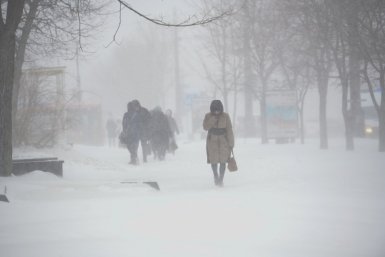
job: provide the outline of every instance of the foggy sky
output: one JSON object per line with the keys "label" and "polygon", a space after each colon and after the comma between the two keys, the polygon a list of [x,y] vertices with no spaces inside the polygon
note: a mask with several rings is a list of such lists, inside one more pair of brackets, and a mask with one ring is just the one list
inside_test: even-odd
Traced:
{"label": "foggy sky", "polygon": [[[82,89],[94,93],[91,97],[96,101],[100,101],[103,107],[104,117],[111,113],[118,119],[125,111],[127,102],[133,99],[137,99],[146,107],[150,109],[159,106],[165,109],[175,109],[174,52],[174,28],[166,28],[155,25],[124,9],[122,17],[122,23],[117,35],[117,41],[106,47],[111,41],[116,30],[119,21],[118,15],[110,16],[103,29],[103,33],[98,34],[92,43],[92,47],[97,52],[82,59],[80,67],[81,71]],[[212,85],[205,80],[201,59],[207,63],[211,63],[202,45],[202,38],[205,34],[204,28],[200,27],[178,29],[180,60],[181,82],[186,92],[197,92],[204,91],[209,93],[213,92]],[[145,14],[157,18],[161,17],[166,21],[175,21],[174,12],[179,17],[185,17],[196,13],[194,5],[189,1],[165,0],[140,1],[128,1],[134,7]],[[342,127],[342,115],[340,109],[340,88],[331,85],[328,97],[328,117],[331,121],[331,127],[334,123]],[[315,89],[308,93],[305,103],[305,120],[310,123],[318,124],[318,93]],[[243,113],[242,98],[240,94],[239,115]],[[255,101],[254,113],[258,114],[259,110],[257,101]]]}

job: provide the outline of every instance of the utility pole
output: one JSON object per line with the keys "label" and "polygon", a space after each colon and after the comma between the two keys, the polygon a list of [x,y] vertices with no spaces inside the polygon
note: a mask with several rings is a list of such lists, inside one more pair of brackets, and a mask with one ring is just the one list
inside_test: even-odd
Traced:
{"label": "utility pole", "polygon": [[[175,90],[175,109],[176,107],[175,114],[175,118],[178,124],[181,124],[182,119],[183,107],[183,89],[181,84],[180,73],[179,51],[179,42],[178,29],[176,26],[174,29],[174,60]],[[176,13],[174,10],[174,18],[176,21]]]}
{"label": "utility pole", "polygon": [[77,42],[76,47],[76,92],[76,100],[80,103],[82,99],[81,82],[80,72],[79,57],[79,47]]}
{"label": "utility pole", "polygon": [[[82,99],[81,84],[80,72],[79,57],[79,43],[80,42],[76,41],[76,91],[77,89],[76,96],[76,100],[80,103]],[[80,9],[79,11],[79,7],[80,8],[79,4],[79,0],[77,1],[76,2],[76,9],[79,14]]]}
{"label": "utility pole", "polygon": [[244,24],[243,39],[244,71],[244,92],[245,108],[244,112],[245,116],[244,125],[245,123],[244,134],[245,137],[251,137],[255,135],[255,127],[253,113],[253,96],[254,98],[252,83],[252,77],[251,60],[250,53],[251,55],[250,42],[250,27],[248,24],[249,14],[248,9],[250,4],[246,0],[244,8]]}

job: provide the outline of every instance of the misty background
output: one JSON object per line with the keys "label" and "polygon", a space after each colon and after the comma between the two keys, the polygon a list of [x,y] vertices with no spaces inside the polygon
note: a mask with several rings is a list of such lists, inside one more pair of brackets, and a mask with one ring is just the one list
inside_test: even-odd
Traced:
{"label": "misty background", "polygon": [[[385,186],[385,49],[385,0],[196,0],[36,0],[22,1],[0,0],[0,255],[12,257],[37,256],[41,257],[62,256],[174,256],[245,257],[249,256],[348,257],[383,257],[385,236],[384,204]],[[232,155],[239,166],[236,172],[222,164],[208,163],[208,141],[227,143],[222,137],[213,137],[202,129],[202,122],[213,99],[220,99],[231,120],[236,138]],[[172,110],[181,131],[170,131],[173,120],[157,111],[142,116],[151,121],[147,126],[132,126],[134,142],[121,129],[122,118],[139,117],[147,111],[137,105],[134,98],[149,110],[159,107]],[[129,101],[133,109],[126,110]],[[152,135],[146,138],[146,128]]]}
{"label": "misty background", "polygon": [[[297,139],[304,143],[306,137],[319,137],[321,149],[328,149],[328,137],[345,137],[347,150],[354,150],[354,137],[378,137],[380,152],[385,146],[382,119],[385,104],[380,104],[383,85],[382,50],[378,38],[382,38],[381,30],[370,31],[381,25],[382,16],[374,10],[384,7],[381,1],[373,0],[368,3],[357,0],[353,2],[316,1],[310,2],[300,0],[284,2],[276,1],[189,1],[155,0],[150,2],[132,1],[128,2],[120,1],[96,2],[81,8],[75,5],[67,20],[58,23],[54,30],[64,30],[54,35],[31,33],[26,56],[18,62],[15,78],[23,77],[24,89],[19,90],[20,79],[16,79],[12,113],[15,126],[13,136],[15,145],[29,145],[35,130],[42,130],[42,120],[51,120],[43,130],[53,132],[48,141],[45,133],[37,142],[42,146],[59,142],[103,144],[105,140],[105,122],[111,117],[119,123],[129,101],[136,99],[149,110],[159,106],[164,110],[171,109],[183,135],[191,139],[204,137],[201,126],[203,117],[213,99],[220,99],[231,118],[237,137],[260,137],[263,145],[271,140],[293,142]],[[35,129],[29,129],[31,123],[35,122]],[[91,135],[84,131],[96,132]],[[68,31],[63,28],[68,23]],[[36,105],[30,104],[32,98]]]}
{"label": "misty background", "polygon": [[[207,113],[211,99],[224,99],[215,87],[209,80],[206,69],[214,73],[218,65],[210,54],[207,43],[210,38],[209,25],[183,28],[165,27],[155,25],[123,9],[121,24],[118,29],[119,19],[118,15],[110,15],[105,21],[95,39],[91,39],[84,52],[80,52],[79,66],[81,85],[84,101],[101,103],[104,123],[110,114],[117,119],[121,118],[126,110],[126,104],[133,99],[138,99],[142,105],[149,109],[159,106],[164,110],[169,109],[176,113],[176,65],[179,66],[179,85],[182,91],[181,95],[182,107],[178,121],[182,131],[188,134],[202,132],[196,130],[201,124],[201,120],[193,120],[196,124],[192,125],[191,98],[203,98],[195,104],[203,116],[202,107]],[[201,6],[193,1],[180,1],[165,0],[161,1],[132,1],[132,5],[145,14],[149,14],[153,17],[161,17],[166,21],[172,22],[183,19],[200,12]],[[330,86],[330,92],[328,96],[328,115],[330,130],[330,136],[343,136],[343,128],[342,113],[338,111],[340,107],[341,90],[336,83]],[[307,126],[307,136],[314,137],[318,136],[318,93],[316,88],[311,88],[305,101],[305,118]],[[238,136],[242,136],[244,111],[244,96],[241,92],[237,97],[238,101],[235,123]],[[76,84],[76,59],[63,63],[67,66],[66,81],[66,87],[71,88]],[[260,113],[258,101],[254,98],[253,113],[257,117]],[[232,102],[226,111],[231,114],[235,111]],[[176,62],[176,47],[178,47],[178,64]],[[116,41],[111,42],[117,29]],[[58,61],[58,66],[63,62]]]}

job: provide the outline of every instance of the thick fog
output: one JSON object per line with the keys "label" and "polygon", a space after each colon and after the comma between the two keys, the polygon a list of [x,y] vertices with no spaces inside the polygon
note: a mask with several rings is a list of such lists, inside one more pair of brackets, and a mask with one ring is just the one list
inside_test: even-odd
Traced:
{"label": "thick fog", "polygon": [[385,257],[385,172],[385,47],[385,0],[332,1],[328,0],[231,0],[110,0],[14,1],[0,0],[0,257],[100,256],[127,257],[292,257]]}
{"label": "thick fog", "polygon": [[[208,45],[210,41],[210,34],[209,25],[183,28],[167,27],[155,25],[132,13],[124,11],[120,27],[118,15],[110,16],[103,26],[103,32],[96,35],[97,40],[92,41],[88,47],[96,53],[86,55],[80,59],[80,66],[81,88],[84,92],[84,100],[90,98],[101,103],[104,121],[110,114],[117,119],[121,118],[126,109],[127,102],[137,98],[143,106],[149,109],[159,106],[163,109],[170,109],[179,115],[178,120],[183,131],[187,133],[201,133],[195,129],[201,122],[192,118],[191,112],[198,111],[203,114],[204,105],[209,112],[209,104],[212,99],[223,99],[223,95],[213,83],[214,76],[218,76],[218,62],[214,60]],[[132,4],[143,13],[155,18],[161,17],[165,22],[176,23],[198,13],[202,12],[202,5],[188,1],[153,1],[146,3],[139,1]],[[327,113],[331,128],[330,132],[332,136],[343,136],[343,120],[342,113],[335,110],[340,110],[341,89],[337,86],[331,86],[328,98]],[[319,101],[318,90],[314,87],[309,90],[305,103],[305,119],[308,124],[308,135],[312,137],[318,135]],[[244,116],[244,97],[242,89],[238,89],[236,111],[234,105],[234,99],[230,96],[227,112],[235,115],[235,124],[240,130],[238,137],[242,135],[242,120]],[[176,110],[178,98],[176,94],[176,65],[178,65],[180,94],[181,101],[180,110]],[[254,97],[252,111],[254,116],[259,117],[260,113],[258,99]],[[275,75],[279,78],[283,76],[278,70]],[[240,8],[235,3],[233,8]],[[190,120],[198,124],[193,125]],[[241,81],[238,86],[243,86]],[[67,84],[71,84],[70,79]]]}
{"label": "thick fog", "polygon": [[[197,38],[204,32],[201,28],[194,27],[188,28],[182,28],[164,27],[153,24],[133,14],[124,12],[121,25],[117,33],[115,41],[111,43],[119,22],[117,16],[107,21],[106,29],[101,40],[97,42],[99,49],[95,55],[91,55],[81,62],[82,89],[100,95],[100,100],[103,106],[103,113],[107,116],[110,112],[117,118],[121,118],[129,101],[136,99],[146,108],[152,109],[159,105],[163,110],[168,109],[176,110],[176,83],[175,79],[176,59],[175,47],[178,47],[180,86],[183,92],[182,98],[188,94],[213,91],[205,81],[199,57],[206,54],[201,44]],[[138,10],[154,17],[160,17],[170,23],[176,22],[194,14],[195,10],[191,4],[184,1],[156,1],[146,4],[138,1],[137,6]],[[188,106],[183,106],[185,115],[189,111]]]}
{"label": "thick fog", "polygon": [[[385,145],[381,119],[383,115],[383,70],[382,45],[378,43],[383,36],[380,26],[383,18],[381,1],[346,3],[333,2],[279,1],[197,1],[156,0],[155,1],[99,1],[64,5],[53,12],[40,6],[26,10],[35,11],[51,22],[53,27],[36,24],[37,29],[24,36],[22,32],[27,30],[28,17],[24,17],[17,33],[18,40],[29,38],[29,43],[18,42],[20,54],[16,54],[15,83],[13,95],[14,141],[18,145],[33,145],[28,138],[41,128],[42,124],[55,130],[53,138],[61,137],[60,141],[79,142],[73,134],[81,135],[85,127],[98,126],[97,145],[105,141],[105,125],[108,118],[121,122],[129,101],[138,100],[143,107],[152,110],[156,107],[172,111],[182,132],[192,138],[200,138],[202,131],[201,122],[212,100],[219,99],[232,120],[237,137],[260,137],[263,143],[277,139],[300,138],[303,144],[306,137],[321,139],[321,148],[328,148],[328,137],[346,137],[347,150],[354,150],[354,137],[378,137],[380,152]],[[45,107],[54,105],[60,115],[55,118],[45,116],[41,101]],[[37,122],[32,116],[42,119]],[[52,118],[53,125],[46,121]]]}

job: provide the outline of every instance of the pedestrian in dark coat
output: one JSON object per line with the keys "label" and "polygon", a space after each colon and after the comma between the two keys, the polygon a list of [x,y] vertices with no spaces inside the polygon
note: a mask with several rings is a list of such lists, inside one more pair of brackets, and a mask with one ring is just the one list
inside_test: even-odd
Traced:
{"label": "pedestrian in dark coat", "polygon": [[137,153],[140,138],[139,129],[140,119],[135,105],[132,101],[127,104],[127,111],[124,115],[123,119],[122,124],[123,129],[121,139],[126,145],[130,153],[130,164],[134,165],[138,164]]}
{"label": "pedestrian in dark coat", "polygon": [[171,131],[166,115],[162,111],[160,107],[156,107],[151,113],[150,130],[150,136],[151,146],[154,153],[155,158],[160,160],[164,160],[166,152],[168,148],[169,141],[171,137]]}
{"label": "pedestrian in dark coat", "polygon": [[149,139],[149,130],[151,115],[149,111],[145,108],[141,106],[140,102],[137,100],[133,100],[133,106],[137,113],[138,117],[138,127],[140,144],[141,144],[143,158],[143,162],[147,162],[147,156],[150,152]]}
{"label": "pedestrian in dark coat", "polygon": [[[229,115],[223,111],[223,106],[221,100],[213,100],[210,106],[210,112],[206,114],[203,122],[203,126],[204,130],[208,131],[206,143],[207,158],[207,162],[211,164],[212,170],[213,172],[215,185],[219,186],[223,186],[223,181],[225,172],[226,164],[231,154],[232,150],[234,146],[234,136],[233,132],[232,125]],[[219,175],[218,172],[218,163],[219,165]]]}

